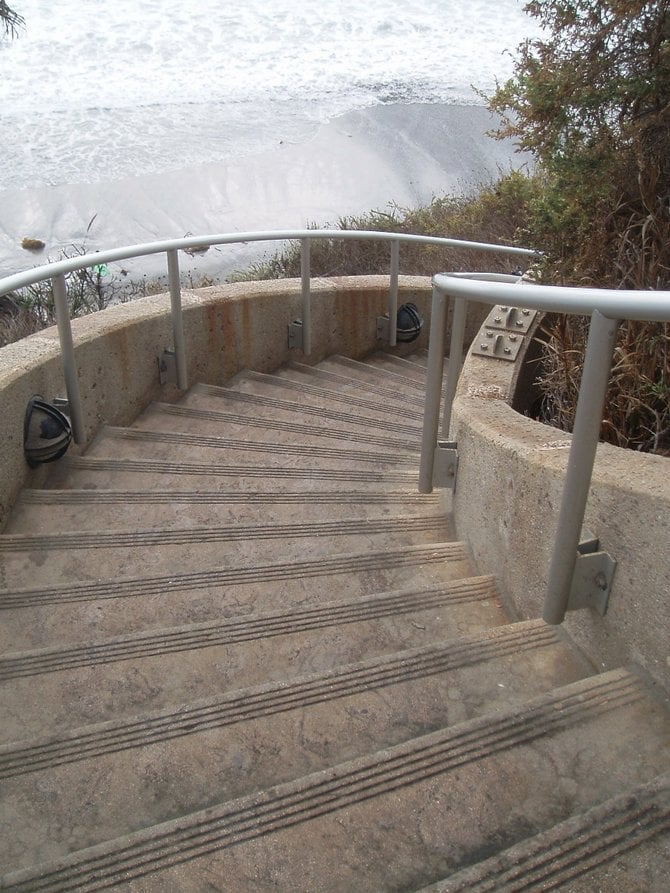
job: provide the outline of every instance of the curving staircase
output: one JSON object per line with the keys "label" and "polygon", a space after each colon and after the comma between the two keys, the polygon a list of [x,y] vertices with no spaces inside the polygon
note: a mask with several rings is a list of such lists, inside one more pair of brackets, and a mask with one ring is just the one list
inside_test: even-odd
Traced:
{"label": "curving staircase", "polygon": [[629,669],[597,673],[555,627],[506,617],[492,577],[476,575],[465,544],[455,541],[445,497],[415,492],[425,361],[420,354],[406,360],[376,354],[363,363],[335,356],[313,368],[293,363],[273,375],[245,372],[223,388],[197,384],[178,404],[152,404],[129,429],[105,428],[83,456],[60,461],[44,490],[24,491],[0,544],[1,735],[0,758],[0,889],[18,891],[341,891],[646,891],[666,891],[670,864],[670,718],[644,679]]}

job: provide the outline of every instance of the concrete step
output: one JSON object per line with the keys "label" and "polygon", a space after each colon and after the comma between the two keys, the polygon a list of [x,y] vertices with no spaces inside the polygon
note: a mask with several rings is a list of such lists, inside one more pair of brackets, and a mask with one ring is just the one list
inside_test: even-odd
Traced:
{"label": "concrete step", "polygon": [[313,366],[292,362],[276,371],[275,376],[284,380],[326,387],[342,394],[360,395],[370,399],[382,400],[393,405],[409,408],[421,406],[423,399],[415,387],[409,389],[399,388],[394,378],[385,384],[380,376],[374,382],[371,377],[356,376],[356,370],[342,366],[339,371],[324,368],[323,364]]}
{"label": "concrete step", "polygon": [[226,384],[226,388],[239,393],[276,395],[279,399],[306,401],[310,406],[332,408],[344,406],[349,410],[367,414],[374,418],[383,418],[391,416],[395,419],[420,425],[423,419],[422,402],[418,400],[409,400],[396,394],[392,397],[385,394],[375,394],[371,390],[366,393],[352,387],[346,390],[340,386],[339,381],[336,386],[329,386],[324,382],[314,378],[310,381],[304,376],[297,376],[291,368],[282,374],[271,375],[250,371],[245,371]]}
{"label": "concrete step", "polygon": [[230,618],[258,611],[311,609],[339,597],[353,598],[396,589],[440,586],[472,575],[472,568],[462,543],[449,542],[370,551],[360,551],[326,557],[243,565],[236,562],[218,567],[145,576],[101,578],[85,582],[59,583],[0,591],[0,653],[72,640],[78,634],[84,641],[148,629]]}
{"label": "concrete step", "polygon": [[498,854],[424,889],[420,893],[512,893],[523,890],[533,893],[549,890],[562,890],[574,893],[666,893],[670,868],[670,774],[664,774],[608,800]]}
{"label": "concrete step", "polygon": [[[480,853],[509,846],[612,798],[618,792],[624,773],[629,787],[643,784],[668,771],[668,716],[646,697],[638,679],[625,671],[615,671],[564,686],[526,701],[522,708],[503,709],[367,754],[248,795],[215,803],[204,809],[70,853],[47,863],[8,873],[1,879],[4,889],[54,891],[92,888],[94,883],[146,891],[224,889],[239,891],[358,891],[416,889],[478,859]],[[642,721],[646,730],[642,740],[639,733]]]}
{"label": "concrete step", "polygon": [[50,584],[55,579],[67,579],[72,582],[98,580],[102,577],[145,575],[245,564],[298,560],[307,555],[314,559],[356,550],[403,549],[410,545],[447,541],[450,537],[450,529],[446,518],[438,511],[422,516],[406,516],[398,514],[384,518],[342,518],[326,520],[302,519],[293,507],[289,507],[282,520],[264,523],[212,525],[197,527],[138,529],[130,531],[109,531],[102,529],[76,530],[51,534],[0,534],[0,558],[3,564],[5,588],[15,588]]}
{"label": "concrete step", "polygon": [[371,366],[376,369],[385,372],[392,372],[417,382],[424,383],[426,378],[426,364],[423,360],[416,362],[409,358],[402,358],[385,353],[379,352],[371,355],[366,358],[366,364]]}
{"label": "concrete step", "polygon": [[375,467],[306,468],[297,463],[290,465],[267,466],[261,462],[225,462],[118,458],[99,458],[87,455],[62,459],[50,477],[49,486],[61,489],[118,489],[211,490],[218,485],[222,489],[256,490],[261,484],[266,491],[280,491],[287,487],[308,492],[329,491],[354,488],[378,490],[387,486],[393,489],[416,489],[419,473],[410,467],[398,466],[389,470]]}
{"label": "concrete step", "polygon": [[244,523],[281,520],[289,508],[303,521],[341,518],[382,518],[401,512],[404,516],[430,514],[439,511],[446,517],[445,501],[437,491],[432,494],[422,494],[409,490],[333,490],[313,492],[286,490],[279,492],[224,490],[219,491],[101,490],[23,490],[6,530],[7,534],[45,534],[63,531],[100,527],[106,530],[128,530],[202,526],[207,524]]}
{"label": "concrete step", "polygon": [[491,577],[482,577],[364,596],[349,593],[317,603],[295,604],[279,598],[273,608],[223,612],[207,622],[193,622],[162,628],[146,624],[144,628],[131,617],[118,627],[124,631],[114,635],[104,628],[86,629],[86,622],[97,606],[91,605],[79,624],[57,625],[56,621],[35,630],[31,641],[0,657],[0,702],[3,711],[2,742],[14,741],[180,703],[214,696],[240,687],[287,679],[299,675],[328,671],[341,664],[453,639],[465,629],[480,630],[506,622]]}
{"label": "concrete step", "polygon": [[[347,664],[330,671],[234,691],[215,698],[179,704],[167,710],[75,729],[59,737],[22,741],[0,748],[1,808],[22,846],[0,841],[0,863],[18,868],[38,860],[47,839],[51,858],[157,823],[205,808],[217,801],[243,796],[495,710],[518,706],[533,694],[543,693],[561,680],[565,685],[585,675],[551,628],[538,621],[501,627],[478,635]],[[181,769],[188,764],[194,766],[185,785]]]}
{"label": "concrete step", "polygon": [[320,422],[338,430],[362,429],[373,432],[378,436],[385,434],[403,440],[418,440],[421,433],[421,423],[418,417],[404,418],[391,415],[381,409],[375,410],[359,406],[349,406],[346,410],[329,399],[305,395],[295,396],[290,399],[268,394],[268,390],[262,383],[246,380],[239,383],[245,390],[201,384],[195,385],[182,399],[179,405],[187,408],[216,411],[229,411],[245,417],[250,416],[257,419],[272,418],[289,422],[297,421]]}
{"label": "concrete step", "polygon": [[340,356],[331,356],[320,363],[318,369],[343,374],[372,385],[378,384],[384,387],[391,387],[410,396],[418,392],[422,394],[425,392],[425,378],[420,378],[416,374],[411,377],[406,376],[404,369],[382,367],[377,363],[367,360],[363,362]]}
{"label": "concrete step", "polygon": [[131,428],[105,427],[87,450],[87,457],[173,459],[177,456],[183,458],[186,451],[191,462],[206,461],[232,463],[249,460],[253,463],[262,462],[268,466],[298,466],[312,469],[321,467],[392,468],[397,466],[418,467],[415,454],[399,453],[390,449],[348,449],[343,445],[319,445],[287,444],[258,441],[231,440],[225,437],[190,434],[183,432],[155,431]]}
{"label": "concrete step", "polygon": [[[277,443],[326,444],[335,445],[344,441],[348,448],[381,450],[418,455],[421,443],[413,430],[411,436],[387,431],[379,431],[373,426],[356,426],[336,425],[330,422],[301,421],[292,414],[269,416],[251,413],[240,414],[238,405],[234,411],[196,407],[194,406],[154,403],[135,422],[132,427],[138,430],[171,431],[210,436],[225,436],[234,439],[262,440]],[[209,402],[205,396],[204,401],[209,408]]]}

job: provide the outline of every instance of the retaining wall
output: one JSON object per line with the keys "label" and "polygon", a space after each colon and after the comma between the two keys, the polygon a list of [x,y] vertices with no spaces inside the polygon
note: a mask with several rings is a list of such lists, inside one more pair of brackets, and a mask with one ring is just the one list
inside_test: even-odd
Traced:
{"label": "retaining wall", "polygon": [[[452,436],[458,442],[459,468],[453,507],[459,536],[469,542],[479,572],[495,574],[510,610],[520,618],[541,617],[571,435],[529,419],[512,408],[518,381],[523,375],[522,356],[514,363],[468,354],[453,409]],[[608,610],[604,617],[589,609],[569,612],[563,626],[600,670],[631,662],[645,669],[670,693],[670,459],[599,444],[584,524],[617,563]]]}

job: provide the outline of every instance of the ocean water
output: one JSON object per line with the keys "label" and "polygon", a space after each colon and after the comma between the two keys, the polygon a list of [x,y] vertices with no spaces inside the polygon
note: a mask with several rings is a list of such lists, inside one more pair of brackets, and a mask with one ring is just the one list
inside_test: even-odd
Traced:
{"label": "ocean water", "polygon": [[230,0],[140,0],[62,0],[56,5],[46,0],[16,0],[12,5],[25,17],[26,27],[17,40],[0,42],[0,191],[114,180],[227,161],[307,139],[321,124],[352,110],[388,103],[481,103],[475,88],[487,91],[512,72],[512,52],[534,27],[520,0]]}

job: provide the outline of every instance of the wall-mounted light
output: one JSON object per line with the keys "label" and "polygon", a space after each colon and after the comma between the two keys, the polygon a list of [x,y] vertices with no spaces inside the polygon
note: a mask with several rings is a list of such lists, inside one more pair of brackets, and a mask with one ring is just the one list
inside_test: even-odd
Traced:
{"label": "wall-mounted light", "polygon": [[412,303],[406,303],[399,307],[397,315],[397,322],[396,339],[400,342],[410,342],[416,340],[422,331],[423,321],[420,316],[416,305]]}
{"label": "wall-mounted light", "polygon": [[69,419],[63,412],[44,400],[41,396],[35,395],[29,400],[26,410],[24,422],[24,453],[27,463],[32,467],[57,460],[66,452],[72,439],[72,431]]}

